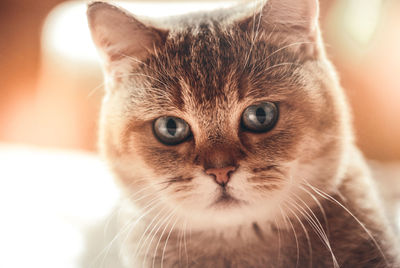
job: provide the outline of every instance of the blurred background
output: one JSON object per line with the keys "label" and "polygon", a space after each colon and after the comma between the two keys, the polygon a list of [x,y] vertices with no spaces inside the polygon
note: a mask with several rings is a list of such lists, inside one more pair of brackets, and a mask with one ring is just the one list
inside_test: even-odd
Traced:
{"label": "blurred background", "polygon": [[[0,238],[0,267],[14,268],[31,267],[49,268],[104,267],[117,268],[117,253],[108,247],[113,236],[110,215],[120,195],[106,167],[96,156],[97,130],[97,121],[103,89],[102,72],[90,37],[85,15],[87,1],[39,0],[0,0]],[[328,54],[338,71],[353,110],[357,142],[372,164],[376,175],[385,187],[381,188],[389,204],[386,208],[390,212],[400,211],[399,199],[400,161],[400,0],[320,0],[322,32],[327,45]],[[204,10],[232,5],[239,1],[210,0],[206,1],[131,1],[117,2],[138,15],[165,16],[203,9]],[[400,224],[400,212],[396,221]]]}
{"label": "blurred background", "polygon": [[[102,91],[102,75],[89,35],[85,20],[85,1],[40,0],[0,0],[0,142],[31,144],[47,147],[78,149],[96,151],[96,125]],[[337,68],[353,109],[355,126],[359,145],[369,158],[384,161],[400,161],[400,0],[321,0],[322,11],[321,20],[324,38],[327,44],[328,53]],[[174,14],[191,8],[191,3],[187,1],[171,4],[166,9],[149,8],[149,0],[134,6],[135,11],[156,16]],[[156,1],[158,6],[172,1]],[[235,1],[219,1],[221,6]],[[208,1],[201,1],[202,5],[206,6]],[[212,1],[215,7],[217,1]]]}

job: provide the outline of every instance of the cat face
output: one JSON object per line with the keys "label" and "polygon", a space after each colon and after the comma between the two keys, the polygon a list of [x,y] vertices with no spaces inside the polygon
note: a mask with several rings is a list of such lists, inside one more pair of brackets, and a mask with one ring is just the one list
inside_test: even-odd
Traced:
{"label": "cat face", "polygon": [[163,31],[143,24],[124,11],[103,3],[91,4],[88,14],[94,40],[103,55],[108,87],[103,104],[100,145],[123,186],[138,206],[170,210],[180,218],[190,222],[193,228],[236,225],[255,220],[272,220],[302,193],[301,186],[306,181],[325,189],[334,185],[344,158],[345,145],[352,138],[348,135],[346,104],[321,47],[316,19],[318,7],[315,1],[271,1],[252,15],[226,19],[229,11],[189,20],[182,19],[178,25]]}

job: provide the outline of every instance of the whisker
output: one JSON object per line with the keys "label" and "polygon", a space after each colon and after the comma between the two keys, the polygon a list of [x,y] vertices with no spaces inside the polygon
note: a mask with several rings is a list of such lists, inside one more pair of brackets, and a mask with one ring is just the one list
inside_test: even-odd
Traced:
{"label": "whisker", "polygon": [[105,86],[108,82],[102,82],[102,83],[95,87],[91,90],[89,92],[87,96],[85,97],[88,99],[92,97],[98,90]]}
{"label": "whisker", "polygon": [[173,231],[175,226],[178,221],[178,217],[177,217],[174,223],[169,232],[165,242],[162,254],[161,263],[161,268],[163,268],[163,264],[165,255],[165,253],[168,243],[168,241],[172,232]]}
{"label": "whisker", "polygon": [[[102,267],[104,263],[106,258],[115,242],[127,231],[130,230],[132,222],[133,216],[118,232],[113,238],[94,259],[89,267],[92,267],[98,259],[102,256],[103,256],[102,261],[101,260],[102,265],[99,267]],[[155,203],[160,200],[157,199],[159,198],[154,198],[148,202],[144,209],[146,209],[150,207]],[[141,215],[136,221],[138,222],[139,221],[145,216],[153,210],[153,209],[158,206],[154,206],[148,210]]]}
{"label": "whisker", "polygon": [[178,249],[179,263],[179,267],[181,267],[182,250],[182,246],[183,234],[184,229],[183,227],[183,223],[179,231],[177,243],[178,243]]}
{"label": "whisker", "polygon": [[[315,220],[315,221],[318,225],[318,226],[321,231],[324,231],[325,234],[326,236],[326,234],[325,230],[323,228],[323,227],[318,218],[310,207],[299,197],[295,194],[293,194],[296,198],[298,200],[304,205],[311,214]],[[305,209],[303,208],[302,208],[303,210]]]}
{"label": "whisker", "polygon": [[306,185],[307,186],[319,195],[324,198],[338,205],[348,213],[361,227],[367,234],[378,250],[382,256],[387,265],[389,266],[387,259],[380,246],[372,234],[360,220],[347,208],[337,200],[328,194],[321,190],[313,186],[308,182],[305,179]]}
{"label": "whisker", "polygon": [[[110,225],[110,221],[114,218],[117,213],[118,215],[118,219],[120,215],[120,211],[124,205],[124,204],[129,202],[130,203],[135,201],[130,200],[128,199],[135,197],[144,191],[149,189],[155,185],[158,185],[156,184],[151,184],[146,187],[143,188],[138,191],[136,191],[127,197],[120,201],[119,208],[118,210],[116,209],[109,215],[103,231],[103,235],[105,236],[109,225]],[[148,182],[148,179],[142,179],[140,180],[135,180],[135,182],[132,182],[129,187],[134,183],[144,181]]]}
{"label": "whisker", "polygon": [[[334,254],[328,238],[325,231],[320,223],[318,219],[312,211],[312,215],[309,214],[303,207],[293,204],[296,209],[297,210],[298,210],[310,225],[314,231],[326,247],[330,253],[331,255],[334,267],[339,267],[336,257]],[[293,202],[294,204],[294,201],[290,198]]]}
{"label": "whisker", "polygon": [[162,203],[161,202],[154,206],[151,206],[155,203],[156,203],[162,199],[158,197],[152,199],[151,204],[148,205],[141,210],[145,210],[145,212],[140,215],[134,222],[131,222],[124,240],[123,240],[121,249],[122,249],[124,244],[126,243],[129,238],[131,233],[138,223],[147,215],[155,209],[162,205]]}
{"label": "whisker", "polygon": [[[172,217],[168,220],[168,222],[165,226],[160,236],[159,237],[158,241],[155,248],[153,257],[152,268],[156,267],[155,266],[156,257],[158,253],[157,252],[159,246],[164,234],[170,223],[172,221]],[[173,216],[175,211],[177,210],[175,209],[172,213],[171,211],[171,217],[172,215]]]}
{"label": "whisker", "polygon": [[172,212],[161,222],[160,223],[157,229],[152,236],[146,248],[146,250],[143,261],[143,267],[145,267],[146,262],[147,258],[150,248],[151,245],[155,237],[161,228],[163,224],[164,224],[173,216],[173,212]]}
{"label": "whisker", "polygon": [[[301,226],[305,234],[307,241],[309,249],[310,265],[310,267],[312,267],[313,259],[313,252],[310,237],[308,232],[306,228],[301,220],[298,216],[290,207],[286,206],[286,207],[292,214],[297,220]],[[293,205],[294,207],[297,205],[289,203],[289,205]]]}
{"label": "whisker", "polygon": [[[130,225],[132,224],[132,220],[135,217],[131,217],[127,222],[118,232],[113,238],[101,251],[93,260],[89,266],[89,267],[93,267],[98,259],[102,256],[103,256],[100,267],[102,267],[109,252],[114,244],[126,231],[130,230]],[[157,200],[157,197],[154,198],[150,200],[149,200],[147,204],[141,209],[145,209],[149,208],[150,211],[146,211],[146,212],[142,214],[143,217],[150,212],[157,206],[150,208]],[[147,190],[153,186],[159,184],[157,183],[153,183],[153,184],[146,187],[134,193],[127,197],[127,199],[132,196],[137,196],[144,191]],[[112,213],[112,215],[118,214],[118,218],[119,217],[121,216],[119,215],[123,205],[123,203],[121,203],[119,210]],[[140,179],[136,181],[137,182],[146,181],[148,180],[144,179]],[[153,191],[151,194],[147,194],[146,197],[153,195],[154,195]],[[108,222],[108,223],[108,225],[111,218],[111,216]],[[124,202],[128,202],[125,199]],[[132,184],[136,182],[134,182],[132,182]]]}
{"label": "whisker", "polygon": [[300,64],[293,62],[285,62],[283,63],[276,64],[272,66],[271,66],[264,70],[265,72],[271,69],[278,67],[290,65],[289,66],[295,65],[296,66],[301,66]]}
{"label": "whisker", "polygon": [[269,55],[268,56],[265,60],[267,60],[274,55],[283,50],[289,48],[293,46],[305,44],[314,44],[311,42],[296,42],[292,43],[276,50]]}
{"label": "whisker", "polygon": [[297,257],[296,260],[296,268],[298,267],[300,254],[299,247],[299,243],[297,235],[294,227],[290,219],[287,215],[283,213],[282,209],[280,208],[282,214],[289,224],[293,232],[296,244]]}
{"label": "whisker", "polygon": [[160,215],[167,210],[167,208],[163,208],[165,209],[160,210],[153,218],[151,221],[147,226],[145,230],[144,230],[142,235],[137,243],[137,248],[133,256],[133,259],[135,259],[139,253],[141,249],[142,242],[146,235],[148,231],[153,225],[153,223],[157,220],[158,220]]}
{"label": "whisker", "polygon": [[186,232],[187,230],[187,219],[185,220],[184,235],[184,244],[186,259],[186,265],[188,268],[189,264],[189,256],[187,246]]}
{"label": "whisker", "polygon": [[[297,62],[285,62],[283,63],[277,63],[261,71],[265,72],[276,67],[278,67],[288,65],[293,65],[298,67],[302,65]],[[262,66],[266,67],[267,61],[265,60],[263,60],[253,67],[253,70],[256,70]],[[268,56],[267,58],[269,58]]]}
{"label": "whisker", "polygon": [[[120,201],[119,208],[117,214],[118,214],[118,218],[120,218],[121,211],[126,205],[127,204],[134,204],[134,203],[150,196],[154,194],[154,190],[152,189],[153,187],[158,185],[160,183],[150,183],[150,184],[144,187],[137,191],[135,191],[127,196],[126,196]],[[131,189],[132,185],[141,182],[146,182],[150,181],[146,178],[147,179],[136,180],[131,183],[127,187],[127,188]],[[132,198],[136,198],[136,197],[143,192],[148,190],[150,190],[148,194],[141,196],[140,198],[134,199]],[[163,189],[159,190],[162,191],[162,190]]]}
{"label": "whisker", "polygon": [[[171,214],[171,209],[167,210],[167,213],[157,220],[157,221],[153,226],[149,233],[146,235],[146,239],[143,242],[141,247],[146,247],[145,257],[143,260],[143,266],[146,261],[148,251],[152,241],[154,237],[158,232],[162,225],[168,218]],[[151,239],[149,243],[148,240],[150,239],[151,236]],[[137,254],[136,256],[138,256]]]}
{"label": "whisker", "polygon": [[278,250],[277,265],[279,267],[281,255],[281,235],[279,225],[278,225],[276,217],[274,219],[275,223],[278,233]]}
{"label": "whisker", "polygon": [[314,194],[313,194],[303,187],[299,187],[303,190],[308,194],[310,195],[312,199],[316,202],[321,212],[324,219],[326,231],[329,238],[330,231],[329,230],[329,222],[328,222],[326,214],[324,209],[320,201],[316,198]]}

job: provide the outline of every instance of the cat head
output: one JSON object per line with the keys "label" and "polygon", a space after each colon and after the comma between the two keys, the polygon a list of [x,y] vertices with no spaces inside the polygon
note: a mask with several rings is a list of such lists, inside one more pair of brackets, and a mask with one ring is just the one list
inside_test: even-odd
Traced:
{"label": "cat head", "polygon": [[157,211],[165,209],[190,222],[193,228],[235,225],[254,220],[273,218],[304,192],[300,189],[306,182],[325,189],[334,185],[341,172],[347,146],[351,140],[346,103],[331,66],[325,56],[318,27],[318,2],[314,0],[270,0],[250,8],[237,7],[207,14],[194,14],[165,21],[151,22],[147,19],[140,20],[122,9],[100,2],[92,3],[87,11],[93,39],[103,59],[107,87],[102,109],[100,136],[100,146],[124,188],[137,205]]}

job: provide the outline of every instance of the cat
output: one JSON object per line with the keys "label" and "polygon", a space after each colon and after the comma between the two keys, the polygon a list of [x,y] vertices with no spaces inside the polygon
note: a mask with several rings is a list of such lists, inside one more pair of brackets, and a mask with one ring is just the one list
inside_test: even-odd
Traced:
{"label": "cat", "polygon": [[355,144],[347,101],[336,74],[326,55],[318,23],[319,5],[317,0],[271,0],[254,3],[241,3],[234,7],[207,13],[198,13],[162,20],[141,19],[118,7],[102,2],[94,2],[88,6],[88,20],[93,40],[102,57],[106,83],[106,92],[102,105],[99,146],[126,195],[125,216],[120,228],[122,254],[126,267],[400,267],[397,241],[384,214],[365,160]]}

